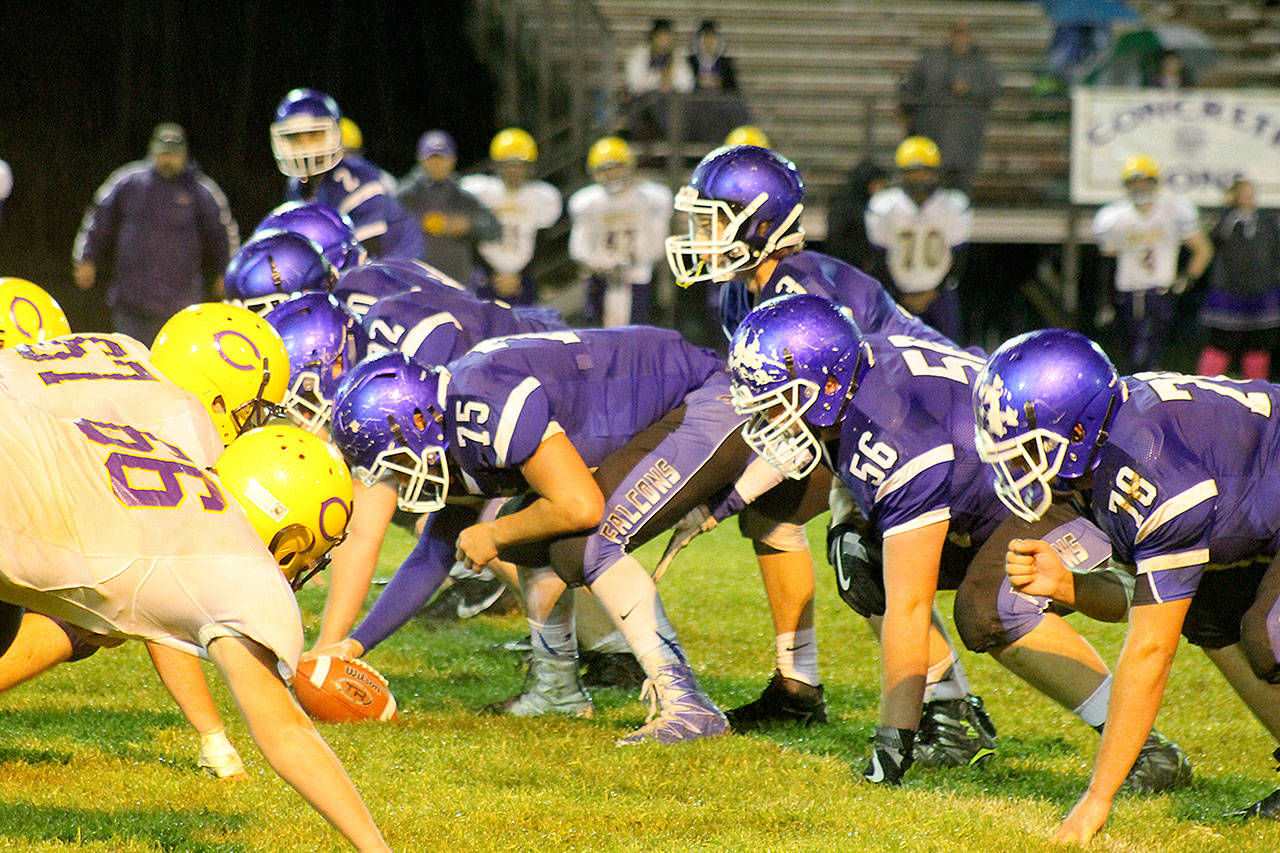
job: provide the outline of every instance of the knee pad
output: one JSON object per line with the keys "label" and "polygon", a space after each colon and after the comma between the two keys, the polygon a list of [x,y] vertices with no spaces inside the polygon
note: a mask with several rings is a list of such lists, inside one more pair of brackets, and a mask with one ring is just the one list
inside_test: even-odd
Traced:
{"label": "knee pad", "polygon": [[808,550],[807,536],[803,525],[791,522],[780,522],[756,512],[749,506],[739,516],[739,527],[743,536],[778,551],[789,552]]}
{"label": "knee pad", "polygon": [[21,625],[25,609],[21,606],[5,602],[0,602],[0,655],[7,651],[15,638]]}
{"label": "knee pad", "polygon": [[883,560],[880,541],[873,537],[863,537],[853,526],[843,524],[833,527],[828,533],[828,557],[835,573],[837,592],[849,607],[864,617],[880,616],[885,613],[886,604],[883,577]]}
{"label": "knee pad", "polygon": [[85,659],[98,651],[99,646],[87,641],[84,634],[60,619],[50,617],[52,621],[66,634],[71,646],[71,654],[66,662],[76,662]]}

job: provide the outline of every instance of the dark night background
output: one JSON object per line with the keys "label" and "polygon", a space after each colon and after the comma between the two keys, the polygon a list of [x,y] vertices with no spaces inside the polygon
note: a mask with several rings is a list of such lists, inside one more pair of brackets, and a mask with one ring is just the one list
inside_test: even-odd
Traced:
{"label": "dark night background", "polygon": [[243,237],[283,196],[284,181],[271,156],[268,126],[277,103],[290,88],[307,85],[329,92],[363,131],[366,156],[398,177],[413,165],[417,135],[433,126],[449,130],[458,141],[460,171],[481,162],[495,127],[492,76],[478,60],[464,30],[465,1],[446,0],[412,3],[341,0],[224,3],[138,0],[134,2],[6,2],[0,10],[0,156],[12,166],[15,184],[0,224],[0,274],[28,278],[45,287],[63,304],[74,329],[105,328],[104,282],[83,293],[72,285],[70,257],[75,232],[94,191],[115,167],[144,156],[151,129],[158,120],[178,121],[187,129],[192,158],[224,189]]}

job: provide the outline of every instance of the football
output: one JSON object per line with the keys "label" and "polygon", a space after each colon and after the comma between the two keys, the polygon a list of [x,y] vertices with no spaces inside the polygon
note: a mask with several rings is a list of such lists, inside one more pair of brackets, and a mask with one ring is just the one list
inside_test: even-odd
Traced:
{"label": "football", "polygon": [[325,722],[353,722],[365,720],[398,720],[397,704],[385,678],[371,666],[361,660],[328,656],[306,658],[299,663],[294,683],[294,690],[300,705],[312,719]]}

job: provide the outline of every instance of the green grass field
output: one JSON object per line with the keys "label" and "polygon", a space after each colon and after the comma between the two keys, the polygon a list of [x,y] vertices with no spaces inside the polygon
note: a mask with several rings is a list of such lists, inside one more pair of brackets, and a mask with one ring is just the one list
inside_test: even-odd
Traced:
{"label": "green grass field", "polygon": [[[820,562],[818,610],[820,650],[831,720],[826,726],[728,737],[678,746],[614,747],[614,740],[644,720],[645,709],[635,695],[597,690],[594,720],[520,720],[477,716],[474,709],[515,692],[523,679],[519,658],[497,646],[525,632],[521,617],[484,617],[431,629],[414,622],[367,656],[389,679],[403,712],[399,723],[322,726],[322,732],[343,759],[393,847],[400,851],[826,851],[830,850],[1035,851],[1084,789],[1096,742],[1094,732],[983,657],[965,656],[968,671],[1000,731],[998,755],[982,769],[913,771],[902,790],[886,790],[858,782],[850,768],[862,766],[877,714],[878,650],[866,626],[836,598],[829,569]],[[57,670],[0,698],[0,849],[27,851],[309,851],[341,849],[340,838],[265,765],[220,685],[214,691],[252,776],[248,782],[220,783],[195,772],[196,739],[162,689],[140,644],[132,643]],[[1202,655],[1186,647],[1177,660],[1158,726],[1188,750],[1197,776],[1190,789],[1151,798],[1122,798],[1094,847],[1103,850],[1202,851],[1280,851],[1280,822],[1237,823],[1219,815],[1254,801],[1280,784],[1267,757],[1274,746]],[[772,634],[763,592],[749,548],[731,525],[696,540],[662,581],[663,596],[704,685],[725,708],[755,698],[772,669]],[[1110,661],[1118,653],[1123,628],[1074,619]],[[324,591],[311,589],[300,596],[305,621],[314,637]],[[393,530],[383,554],[384,577],[409,547],[405,535]],[[650,565],[661,551],[654,542],[639,554]]]}

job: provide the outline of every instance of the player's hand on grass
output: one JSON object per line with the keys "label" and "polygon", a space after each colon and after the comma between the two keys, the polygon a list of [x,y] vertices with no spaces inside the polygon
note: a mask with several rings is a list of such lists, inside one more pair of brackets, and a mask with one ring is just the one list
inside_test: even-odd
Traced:
{"label": "player's hand on grass", "polygon": [[1087,790],[1059,827],[1051,840],[1054,845],[1076,844],[1083,845],[1088,844],[1105,822],[1109,814],[1111,806],[1111,800],[1099,798]]}

